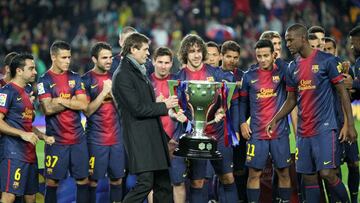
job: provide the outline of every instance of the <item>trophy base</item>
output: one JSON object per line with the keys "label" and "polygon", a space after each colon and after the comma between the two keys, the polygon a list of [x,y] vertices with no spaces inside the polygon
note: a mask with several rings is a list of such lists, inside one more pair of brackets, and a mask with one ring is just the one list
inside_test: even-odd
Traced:
{"label": "trophy base", "polygon": [[178,148],[175,149],[174,154],[176,156],[185,157],[191,159],[207,159],[211,160],[222,159],[223,157],[219,151],[217,151],[217,141],[213,139],[202,139],[192,138],[188,136],[184,136],[180,138]]}

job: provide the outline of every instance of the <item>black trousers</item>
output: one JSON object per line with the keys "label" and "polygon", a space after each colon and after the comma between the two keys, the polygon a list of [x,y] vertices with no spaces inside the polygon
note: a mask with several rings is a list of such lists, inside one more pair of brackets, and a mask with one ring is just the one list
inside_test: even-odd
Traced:
{"label": "black trousers", "polygon": [[170,181],[169,170],[158,170],[156,171],[151,171],[135,174],[137,175],[137,179],[135,187],[124,197],[123,203],[142,203],[147,197],[150,191],[153,190],[153,203],[173,203],[173,194],[172,187]]}

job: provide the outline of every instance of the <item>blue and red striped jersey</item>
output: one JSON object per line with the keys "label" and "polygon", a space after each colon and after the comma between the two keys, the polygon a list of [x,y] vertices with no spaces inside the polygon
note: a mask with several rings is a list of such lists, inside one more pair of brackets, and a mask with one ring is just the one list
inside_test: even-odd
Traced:
{"label": "blue and red striped jersey", "polygon": [[280,68],[274,64],[273,69],[271,70],[263,70],[257,65],[244,74],[241,91],[240,92],[240,122],[243,123],[247,121],[246,113],[247,109],[250,109],[250,114],[251,118],[250,123],[250,127],[252,131],[252,137],[256,139],[274,139],[284,135],[289,135],[289,127],[287,117],[278,122],[277,127],[270,138],[266,132],[266,126],[275,115],[279,111],[286,99],[285,68]]}
{"label": "blue and red striped jersey", "polygon": [[[81,94],[85,94],[85,90],[83,84],[79,75],[73,72],[69,71],[62,74],[57,74],[50,70],[40,77],[37,85],[38,89],[38,95],[40,101],[46,98],[56,98],[61,97],[65,99],[70,99],[74,96]],[[85,138],[84,131],[83,127],[81,123],[81,112],[66,108],[64,111],[51,115],[45,117],[46,125],[46,134],[49,135],[54,136],[57,144],[62,144],[67,145],[79,143],[83,139]]]}
{"label": "blue and red striped jersey", "polygon": [[[24,131],[28,132],[32,132],[32,123],[35,116],[33,104],[31,103],[30,98],[28,94],[25,90],[26,89],[19,86],[11,82],[0,89],[0,112],[5,115],[4,120],[8,125],[14,128]],[[19,137],[10,136],[10,135],[3,134],[2,139],[4,153],[3,156],[4,158],[8,158],[20,160],[29,163],[34,163],[37,161],[36,157],[35,146],[30,143],[23,140]]]}
{"label": "blue and red striped jersey", "polygon": [[[104,100],[100,106],[89,118],[88,116],[85,130],[88,142],[89,143],[100,145],[113,145],[119,143],[121,140],[121,129],[119,116],[117,111],[111,94],[109,94]],[[88,71],[82,78],[85,88],[88,100],[90,102],[94,101],[97,97],[103,90],[103,81],[112,79],[112,73],[109,72],[105,74],[99,74],[93,71]]]}
{"label": "blue and red striped jersey", "polygon": [[334,95],[332,84],[343,82],[343,76],[340,74],[341,70],[341,64],[339,59],[330,54],[320,51],[314,50],[309,57],[305,58],[299,57],[290,63],[286,76],[286,80],[287,90],[290,91],[296,92],[297,96],[298,112],[298,127],[297,132],[299,136],[306,137],[314,136],[326,130],[338,129],[337,125],[334,104],[335,104]]}

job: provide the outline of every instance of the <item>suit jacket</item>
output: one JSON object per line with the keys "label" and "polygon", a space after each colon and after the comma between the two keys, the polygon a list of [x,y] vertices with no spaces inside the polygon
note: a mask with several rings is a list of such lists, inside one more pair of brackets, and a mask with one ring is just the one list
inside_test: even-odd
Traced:
{"label": "suit jacket", "polygon": [[170,162],[167,144],[168,140],[160,120],[160,116],[167,115],[168,110],[167,109],[165,103],[156,103],[154,91],[150,81],[140,71],[127,57],[124,57],[118,70],[114,73],[112,91],[120,116],[123,128],[124,145],[128,156],[128,164],[130,173],[138,173],[148,171],[169,169]]}

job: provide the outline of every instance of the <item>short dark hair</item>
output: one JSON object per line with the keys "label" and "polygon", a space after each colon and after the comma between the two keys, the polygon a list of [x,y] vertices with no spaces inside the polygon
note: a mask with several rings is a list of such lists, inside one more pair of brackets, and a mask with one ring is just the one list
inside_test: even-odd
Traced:
{"label": "short dark hair", "polygon": [[269,40],[266,39],[262,40],[257,41],[256,45],[255,43],[255,49],[266,48],[270,48],[271,53],[275,52],[274,51],[274,48],[273,43]]}
{"label": "short dark hair", "polygon": [[360,25],[359,25],[355,27],[349,32],[349,33],[350,36],[355,37],[353,36],[357,37],[360,37]]}
{"label": "short dark hair", "polygon": [[4,59],[4,64],[5,66],[9,66],[13,58],[17,55],[19,54],[16,52],[11,52],[7,54]]}
{"label": "short dark hair", "polygon": [[264,31],[261,35],[259,39],[262,40],[264,39],[271,40],[274,38],[280,38],[281,40],[281,37],[279,33],[280,32],[274,31]]}
{"label": "short dark hair", "polygon": [[288,32],[292,31],[296,32],[296,34],[301,36],[305,38],[307,41],[308,39],[308,35],[306,26],[303,26],[305,25],[298,23],[296,23],[287,28],[286,32]]}
{"label": "short dark hair", "polygon": [[66,50],[71,51],[71,47],[70,44],[64,41],[56,40],[58,41],[56,41],[51,45],[50,49],[50,53],[51,55],[56,54],[61,50]]}
{"label": "short dark hair", "polygon": [[234,41],[229,40],[229,41],[224,42],[221,48],[221,53],[224,54],[228,51],[232,51],[237,52],[240,54],[240,49],[241,51],[240,45]]}
{"label": "short dark hair", "polygon": [[173,60],[173,54],[171,50],[167,47],[160,47],[156,49],[153,55],[153,59],[155,60],[158,58],[156,57],[165,56],[169,56],[171,61]]}
{"label": "short dark hair", "polygon": [[121,56],[126,56],[126,55],[131,53],[131,48],[141,49],[143,43],[150,43],[150,42],[149,38],[144,35],[140,33],[134,32],[128,36],[124,42],[124,46],[121,53]]}
{"label": "short dark hair", "polygon": [[201,37],[195,34],[188,34],[182,39],[178,53],[178,57],[181,63],[186,64],[187,64],[188,60],[188,52],[191,47],[195,45],[197,45],[199,46],[203,56],[203,61],[206,59],[207,55],[207,51],[205,43]]}
{"label": "short dark hair", "polygon": [[105,42],[98,42],[96,43],[92,46],[92,47],[90,51],[91,57],[96,57],[94,58],[98,59],[99,54],[101,50],[105,49],[111,51],[112,51],[112,46]]}
{"label": "short dark hair", "polygon": [[308,33],[308,40],[318,40],[317,36],[313,33]]}
{"label": "short dark hair", "polygon": [[220,46],[216,43],[213,41],[209,41],[207,42],[206,43],[206,47],[213,47],[217,49],[220,54]]}
{"label": "short dark hair", "polygon": [[16,72],[17,68],[23,69],[24,68],[26,59],[34,60],[34,58],[31,54],[27,53],[23,53],[15,55],[11,61],[10,66],[10,74],[11,78],[14,78],[16,76]]}
{"label": "short dark hair", "polygon": [[325,43],[331,42],[333,45],[336,50],[336,42],[334,38],[330,37],[324,37],[325,41]]}
{"label": "short dark hair", "polygon": [[323,27],[319,26],[313,26],[308,29],[308,33],[315,33],[320,32],[324,34],[325,34],[325,29]]}

